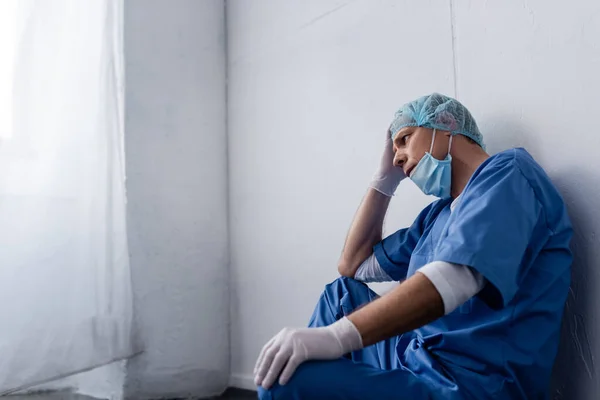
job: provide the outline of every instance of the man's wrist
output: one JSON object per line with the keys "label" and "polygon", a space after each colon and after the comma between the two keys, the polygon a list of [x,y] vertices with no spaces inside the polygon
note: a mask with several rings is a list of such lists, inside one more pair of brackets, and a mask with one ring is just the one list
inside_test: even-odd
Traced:
{"label": "man's wrist", "polygon": [[399,167],[394,169],[383,172],[381,170],[376,172],[372,178],[370,185],[372,188],[389,197],[393,196],[396,190],[399,185],[406,177],[403,170]]}
{"label": "man's wrist", "polygon": [[348,318],[344,317],[325,329],[329,329],[338,340],[342,348],[343,355],[356,350],[362,349],[364,347],[361,335],[355,325]]}
{"label": "man's wrist", "polygon": [[381,178],[373,178],[369,186],[371,188],[388,197],[393,197],[396,190],[401,180],[393,179],[386,177]]}

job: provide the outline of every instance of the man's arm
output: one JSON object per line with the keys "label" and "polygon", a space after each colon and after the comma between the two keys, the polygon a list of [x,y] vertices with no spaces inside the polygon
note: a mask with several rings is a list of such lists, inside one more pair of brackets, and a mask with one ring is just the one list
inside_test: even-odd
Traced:
{"label": "man's arm", "polygon": [[384,220],[391,198],[370,187],[358,210],[348,233],[344,247],[338,265],[338,270],[341,275],[353,278],[361,263],[372,254],[372,249],[375,244],[382,240],[382,229]]}
{"label": "man's arm", "polygon": [[401,181],[406,177],[402,168],[393,165],[394,152],[390,133],[388,129],[385,135],[385,144],[379,168],[373,177],[370,187],[361,204],[355,216],[347,237],[338,265],[338,270],[341,275],[353,278],[361,263],[371,255],[373,246],[382,240],[382,232],[383,222],[392,196]]}
{"label": "man's arm", "polygon": [[424,325],[444,315],[444,306],[441,296],[427,277],[418,272],[387,294],[351,314],[326,327],[293,329],[285,328],[263,347],[255,367],[255,383],[269,389],[279,376],[279,383],[285,385],[302,362],[313,359],[327,360],[340,358],[345,354],[393,336],[399,335]]}
{"label": "man's arm", "polygon": [[445,312],[442,297],[430,280],[423,274],[417,273],[383,296],[361,308],[347,317],[355,325],[362,338],[363,346],[367,346],[397,335],[416,329],[443,316]]}

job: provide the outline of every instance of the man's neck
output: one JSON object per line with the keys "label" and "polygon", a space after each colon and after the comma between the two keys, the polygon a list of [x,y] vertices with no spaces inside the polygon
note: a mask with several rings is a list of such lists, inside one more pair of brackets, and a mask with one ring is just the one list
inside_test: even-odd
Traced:
{"label": "man's neck", "polygon": [[480,165],[489,158],[489,155],[482,150],[475,155],[469,153],[469,157],[462,157],[459,155],[453,156],[452,163],[452,181],[451,196],[456,199],[463,191],[472,176]]}

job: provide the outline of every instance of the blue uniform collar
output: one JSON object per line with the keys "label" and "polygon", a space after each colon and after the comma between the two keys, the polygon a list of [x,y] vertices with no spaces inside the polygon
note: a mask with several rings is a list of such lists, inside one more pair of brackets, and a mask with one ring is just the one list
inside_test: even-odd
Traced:
{"label": "blue uniform collar", "polygon": [[450,211],[453,212],[455,208],[458,204],[459,200],[461,199],[462,193],[459,196],[451,202],[450,207]]}

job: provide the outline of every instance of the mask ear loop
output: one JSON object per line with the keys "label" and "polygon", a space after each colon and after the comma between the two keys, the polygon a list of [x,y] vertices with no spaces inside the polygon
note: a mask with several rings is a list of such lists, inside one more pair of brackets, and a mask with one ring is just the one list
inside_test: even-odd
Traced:
{"label": "mask ear loop", "polygon": [[433,149],[435,140],[436,130],[434,127],[433,133],[432,140],[430,148],[429,154],[432,154]]}
{"label": "mask ear loop", "polygon": [[452,146],[452,142],[453,136],[451,132],[449,142],[448,152],[448,155],[450,155],[451,150]]}

